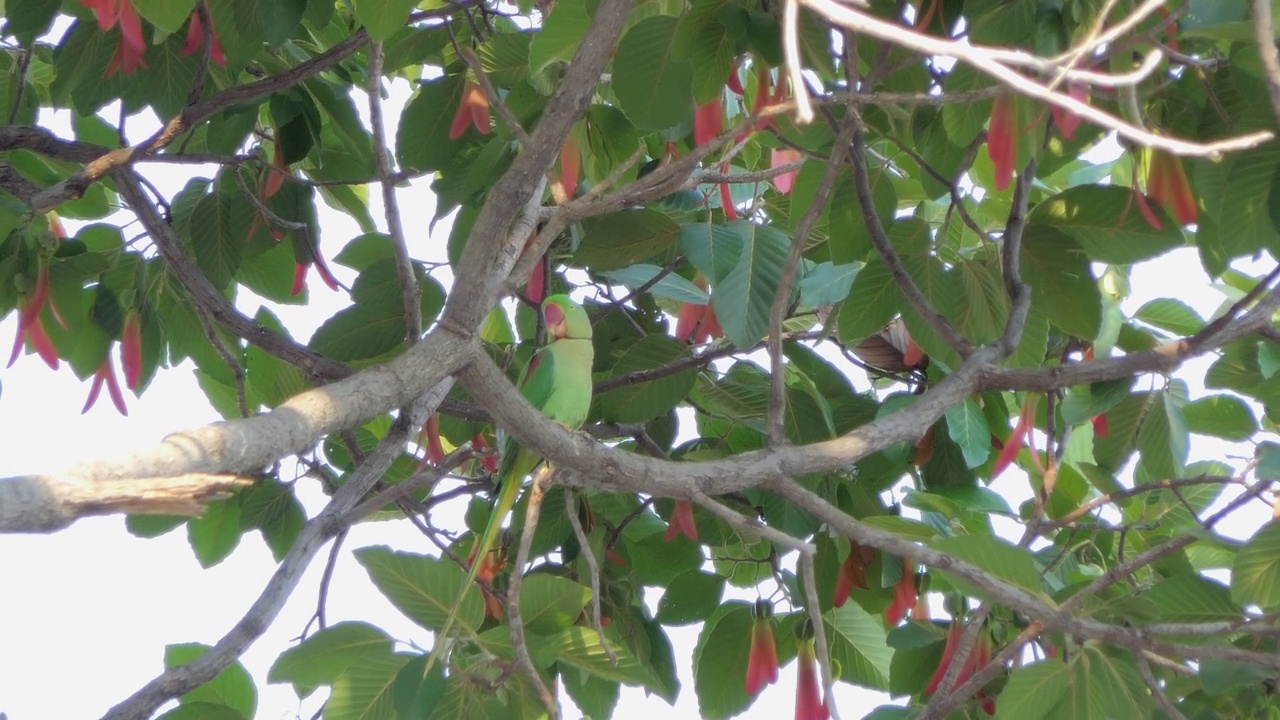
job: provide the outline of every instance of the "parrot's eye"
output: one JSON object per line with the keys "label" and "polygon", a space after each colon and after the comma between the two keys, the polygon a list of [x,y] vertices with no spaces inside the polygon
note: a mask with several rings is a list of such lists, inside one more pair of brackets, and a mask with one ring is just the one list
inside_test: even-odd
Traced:
{"label": "parrot's eye", "polygon": [[558,304],[548,304],[544,309],[544,316],[546,323],[550,326],[558,325],[564,322],[565,316],[563,309]]}

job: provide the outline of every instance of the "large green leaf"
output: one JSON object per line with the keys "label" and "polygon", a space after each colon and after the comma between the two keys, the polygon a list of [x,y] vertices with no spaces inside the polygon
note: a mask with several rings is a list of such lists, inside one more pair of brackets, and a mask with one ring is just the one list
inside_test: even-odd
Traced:
{"label": "large green leaf", "polygon": [[1181,477],[1189,451],[1189,435],[1181,409],[1168,391],[1157,396],[1142,423],[1137,436],[1137,447],[1141,453],[1141,467],[1149,479],[1158,480]]}
{"label": "large green leaf", "polygon": [[308,695],[319,685],[332,684],[343,671],[369,655],[390,655],[393,648],[393,640],[381,630],[367,623],[347,621],[320,630],[296,646],[282,653],[268,672],[268,683],[290,682],[300,697]]}
{"label": "large green leaf", "polygon": [[405,25],[410,12],[417,3],[417,0],[354,0],[356,18],[366,29],[373,40],[378,41],[386,40]]}
{"label": "large green leaf", "polygon": [[962,402],[948,409],[945,416],[947,429],[951,437],[962,450],[966,465],[970,468],[975,468],[986,462],[991,450],[991,431],[983,412],[971,398],[967,398]]}
{"label": "large green leaf", "polygon": [[664,625],[683,625],[705,620],[712,615],[719,606],[725,582],[722,576],[694,569],[675,577],[667,587],[658,605],[656,620]]}
{"label": "large green leaf", "polygon": [[678,20],[665,14],[644,19],[630,28],[620,41],[613,62],[612,84],[620,107],[638,128],[645,130],[658,130],[670,127],[689,117],[693,111],[692,70],[687,62],[676,59],[675,42]]}
{"label": "large green leaf", "polygon": [[1280,522],[1273,521],[1265,526],[1252,537],[1237,554],[1231,573],[1231,597],[1239,604],[1258,604],[1265,610],[1271,610],[1280,604]]}
{"label": "large green leaf", "polygon": [[[1040,574],[1030,553],[1024,548],[1012,545],[997,537],[986,535],[970,535],[937,538],[929,543],[931,547],[972,564],[1009,584],[1035,594],[1042,592]],[[976,589],[972,594],[981,595]]]}
{"label": "large green leaf", "polygon": [[527,628],[532,632],[548,634],[564,629],[575,622],[590,600],[592,590],[569,579],[542,573],[535,573],[524,578],[520,587],[520,597],[521,617]]}
{"label": "large green leaf", "polygon": [[1028,225],[1024,231],[1021,263],[1024,279],[1032,288],[1033,304],[1053,325],[1070,334],[1091,341],[1097,337],[1101,321],[1101,299],[1087,256],[1074,239],[1055,228],[1041,225]]}
{"label": "large green leaf", "polygon": [[744,221],[737,221],[730,226],[743,238],[742,251],[734,268],[712,289],[717,319],[729,340],[739,348],[749,347],[765,336],[769,328],[769,313],[780,282],[791,240],[772,226],[762,226]]}
{"label": "large green leaf", "polygon": [[1158,622],[1178,623],[1183,622],[1209,622],[1241,619],[1241,610],[1232,600],[1229,589],[1221,584],[1197,574],[1184,574],[1164,579],[1142,592],[1141,599],[1153,605]]}
{"label": "large green leaf", "polygon": [[449,140],[449,130],[463,93],[464,81],[463,76],[447,76],[438,80],[421,83],[401,115],[396,135],[396,158],[402,167],[408,170],[424,171],[437,170],[447,165],[466,145],[465,139]]}
{"label": "large green leaf", "polygon": [[707,292],[683,277],[672,273],[664,273],[663,268],[648,264],[639,264],[601,274],[611,282],[622,285],[633,291],[643,288],[651,295],[686,303],[705,305],[709,298]]}
{"label": "large green leaf", "polygon": [[1098,262],[1117,264],[1129,264],[1153,258],[1185,243],[1181,229],[1173,223],[1164,223],[1162,229],[1153,228],[1136,208],[1131,189],[1115,185],[1082,185],[1074,187],[1038,203],[1028,217],[1029,225],[1045,225],[1073,238],[1091,259]]}
{"label": "large green leaf", "polygon": [[880,331],[894,316],[900,307],[902,296],[887,267],[878,256],[868,262],[855,278],[849,293],[842,306],[837,321],[837,328],[840,340],[846,345],[855,345],[861,340]]}
{"label": "large green leaf", "polygon": [[1059,660],[1052,658],[1018,668],[1010,675],[1008,683],[998,698],[996,720],[1039,720],[1051,715],[1060,699],[1065,695],[1073,679],[1073,674],[1068,666]]}
{"label": "large green leaf", "polygon": [[348,668],[334,681],[330,695],[324,707],[323,720],[369,720],[395,716],[395,687],[399,672],[415,657],[407,654],[392,654],[370,653]]}
{"label": "large green leaf", "polygon": [[1157,298],[1143,305],[1134,315],[1135,319],[1176,334],[1188,336],[1200,331],[1204,326],[1204,321],[1194,309],[1179,300],[1168,298]]}
{"label": "large green leaf", "polygon": [[444,624],[455,603],[463,603],[457,612],[457,626],[470,629],[478,627],[483,617],[483,602],[479,591],[468,592],[464,600],[460,595],[466,579],[466,573],[454,563],[432,557],[396,551],[384,546],[372,546],[356,550],[355,557],[368,572],[374,584],[399,610],[416,623],[428,629],[439,630]]}
{"label": "large green leaf", "polygon": [[557,61],[568,62],[574,55],[591,22],[584,0],[559,0],[555,7],[556,11],[544,19],[540,28],[533,38],[529,53],[529,75],[538,75],[550,64]]}
{"label": "large green leaf", "polygon": [[842,680],[873,689],[887,690],[889,685],[889,671],[893,653],[886,643],[886,635],[882,620],[871,615],[856,602],[848,602],[841,607],[829,610],[823,615],[829,637],[831,658],[840,663]]}
{"label": "large green leaf", "polygon": [[700,715],[709,720],[720,720],[738,714],[752,702],[746,693],[744,683],[729,679],[745,678],[753,619],[750,608],[744,603],[733,601],[726,604],[703,624],[693,656],[694,689],[697,696]]}
{"label": "large green leaf", "polygon": [[239,503],[233,499],[213,501],[207,507],[204,514],[187,522],[188,540],[200,565],[207,568],[219,563],[229,555],[238,544],[243,531],[241,525],[241,511]]}
{"label": "large green leaf", "polygon": [[1232,395],[1218,394],[1201,398],[1185,405],[1181,409],[1188,429],[1192,432],[1238,442],[1245,441],[1258,431],[1258,423],[1250,406],[1239,398]]}
{"label": "large green leaf", "polygon": [[244,528],[258,528],[277,562],[281,561],[292,546],[306,521],[306,514],[294,493],[292,486],[269,480],[259,482],[240,495],[241,513],[241,523]]}
{"label": "large green leaf", "polygon": [[[133,5],[141,17],[168,33],[174,33],[184,26],[187,20],[192,14],[195,4],[195,0],[132,0]],[[26,3],[17,3],[21,5]]]}
{"label": "large green leaf", "polygon": [[645,208],[613,213],[589,219],[582,223],[583,239],[574,257],[574,262],[598,271],[620,269],[657,256],[663,255],[674,247],[680,234],[680,227],[666,215],[656,210]]}
{"label": "large green leaf", "polygon": [[[182,704],[205,702],[228,706],[238,711],[246,718],[254,718],[257,704],[257,690],[250,675],[240,661],[236,659],[212,679],[187,693],[179,699]],[[208,652],[211,648],[200,643],[168,645],[165,650],[164,662],[167,669],[173,668],[191,663]]]}
{"label": "large green leaf", "polygon": [[[648,381],[637,382],[600,394],[597,399],[602,418],[610,422],[629,423],[645,422],[659,416],[675,407],[687,397],[697,378],[697,369],[691,366],[686,370]],[[611,377],[623,377],[633,373],[661,368],[688,356],[690,352],[688,346],[668,336],[655,334],[644,337],[627,349],[612,370]]]}
{"label": "large green leaf", "polygon": [[612,628],[605,633],[608,646],[617,660],[616,665],[611,659],[596,630],[582,625],[575,625],[561,632],[557,637],[560,662],[604,679],[629,685],[654,686],[655,677],[619,640]]}
{"label": "large green leaf", "polygon": [[714,285],[720,282],[735,268],[742,253],[744,245],[744,237],[730,226],[700,222],[680,225],[679,237],[680,249],[697,270],[701,273]]}

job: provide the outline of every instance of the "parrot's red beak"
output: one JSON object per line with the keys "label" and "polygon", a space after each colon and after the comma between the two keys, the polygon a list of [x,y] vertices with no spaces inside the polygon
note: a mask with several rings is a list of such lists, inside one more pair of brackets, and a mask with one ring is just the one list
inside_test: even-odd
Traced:
{"label": "parrot's red beak", "polygon": [[558,304],[550,303],[545,306],[543,311],[547,332],[551,336],[557,338],[564,338],[567,334],[566,320],[564,311]]}

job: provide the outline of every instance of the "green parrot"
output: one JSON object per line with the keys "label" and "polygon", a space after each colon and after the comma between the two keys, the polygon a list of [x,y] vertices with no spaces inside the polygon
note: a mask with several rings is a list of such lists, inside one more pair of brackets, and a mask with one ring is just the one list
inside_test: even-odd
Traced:
{"label": "green parrot", "polygon": [[[586,419],[591,405],[593,352],[591,323],[585,309],[566,295],[551,295],[540,306],[549,342],[532,357],[520,389],[525,399],[549,418],[572,430],[579,429]],[[451,609],[439,637],[446,637],[452,628],[458,611],[475,582],[486,554],[492,551],[504,520],[514,505],[525,477],[536,469],[542,459],[535,453],[520,446],[509,436],[505,444],[497,476],[498,497],[489,520],[473,551],[470,570],[459,597]]]}

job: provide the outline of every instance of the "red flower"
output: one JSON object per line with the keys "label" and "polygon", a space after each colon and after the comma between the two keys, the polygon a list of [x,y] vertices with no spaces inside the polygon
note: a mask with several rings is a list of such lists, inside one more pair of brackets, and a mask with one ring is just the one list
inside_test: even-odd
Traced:
{"label": "red flower", "polygon": [[[505,567],[506,549],[500,546],[488,552],[480,562],[480,566],[476,573],[477,582],[481,586],[484,597],[485,611],[487,615],[497,620],[501,620],[503,616],[503,605],[500,599],[487,588],[492,585],[494,579]],[[474,544],[466,562],[469,566],[475,562],[476,545]]]}
{"label": "red flower", "polygon": [[988,155],[994,167],[994,188],[999,191],[1006,189],[1012,180],[1015,165],[1018,139],[1017,130],[1017,109],[1013,95],[1001,95],[994,100],[989,125],[987,141]]}
{"label": "red flower", "polygon": [[874,561],[875,552],[873,548],[860,546],[856,541],[850,541],[851,548],[838,573],[834,595],[834,606],[838,608],[843,606],[848,599],[852,589],[856,587],[865,590],[869,589],[866,577],[866,566]]}
{"label": "red flower", "polygon": [[[682,303],[677,320],[675,335],[678,340],[700,344],[712,339],[723,337],[723,331],[716,318],[712,301],[708,300],[705,304]],[[705,277],[699,275],[694,278],[694,283],[704,290],[709,286]]]}
{"label": "red flower", "polygon": [[756,602],[752,610],[753,623],[745,686],[748,696],[755,696],[765,685],[777,682],[779,667],[772,624],[773,607],[770,601],[761,599]]}
{"label": "red flower", "polygon": [[898,625],[905,616],[913,609],[916,604],[918,593],[914,564],[908,559],[903,556],[901,576],[893,588],[891,604],[884,610],[884,616],[887,624],[891,627]]}
{"label": "red flower", "polygon": [[1172,214],[1181,225],[1196,223],[1198,207],[1196,199],[1180,159],[1168,153],[1151,149],[1148,153],[1146,188],[1148,195]]}
{"label": "red flower", "polygon": [[146,66],[142,59],[146,46],[143,38],[140,18],[132,4],[132,0],[81,0],[82,4],[91,9],[95,14],[100,30],[104,32],[119,23],[121,35],[121,39],[114,56],[105,70],[105,76],[110,78],[122,67],[126,74],[131,74],[139,65]]}
{"label": "red flower", "polygon": [[127,387],[132,390],[137,390],[142,374],[142,346],[140,322],[138,313],[136,309],[130,309],[127,313],[125,318],[121,342],[121,361],[126,380]]}
{"label": "red flower", "polygon": [[[798,151],[790,149],[772,149],[771,154],[771,169],[775,169],[792,163],[802,159]],[[790,194],[794,186],[799,170],[794,170],[775,176],[772,181],[773,185],[778,192],[785,195]]]}
{"label": "red flower", "polygon": [[1035,411],[1039,395],[1030,395],[1024,403],[1017,425],[1002,446],[992,468],[992,479],[996,478],[1013,462],[1023,445],[1024,438],[1034,423]]}
{"label": "red flower", "polygon": [[445,454],[443,449],[439,432],[439,414],[431,414],[424,424],[418,436],[417,442],[419,446],[425,446],[425,453],[417,468],[418,472],[426,465],[438,466],[443,459]]}
{"label": "red flower", "polygon": [[745,92],[738,74],[739,66],[739,61],[735,58],[733,65],[726,82],[726,87],[731,91],[735,93],[741,97],[745,97]]}
{"label": "red flower", "polygon": [[669,525],[664,535],[664,542],[669,542],[679,535],[684,534],[694,541],[698,541],[698,531],[694,520],[692,504],[687,500],[676,500]]}
{"label": "red flower", "polygon": [[295,260],[295,271],[291,294],[297,296],[305,286],[308,269],[314,264],[323,282],[332,290],[336,291],[340,288],[336,279],[332,274],[319,250],[318,245],[312,240],[309,229],[303,228],[292,232],[292,241]]}
{"label": "red flower", "polygon": [[561,172],[560,183],[567,199],[573,199],[575,195],[579,181],[581,161],[581,156],[577,141],[571,134],[566,140],[562,148],[560,156]]}
{"label": "red flower", "polygon": [[67,327],[49,293],[48,265],[41,261],[35,287],[30,298],[18,300],[19,320],[18,330],[7,367],[12,367],[20,353],[25,341],[30,343],[44,362],[52,369],[57,370],[59,366],[58,356],[44,327],[40,314],[47,303],[54,318],[63,328]]}
{"label": "red flower", "polygon": [[[487,453],[482,456],[480,460],[482,467],[487,471],[491,473],[496,473],[499,468],[498,456],[494,453]],[[478,451],[488,450],[490,446],[483,433],[477,433],[472,439],[472,447]]]}
{"label": "red flower", "polygon": [[829,716],[828,710],[822,698],[818,680],[815,656],[814,631],[810,619],[806,618],[796,625],[796,634],[799,641],[797,658],[798,668],[797,689],[795,711],[795,720],[827,720]]}
{"label": "red flower", "polygon": [[100,394],[101,388],[105,383],[114,406],[123,417],[128,415],[123,395],[117,381],[109,352],[103,363],[95,374],[87,400],[82,410],[82,414],[87,413],[95,403]]}
{"label": "red flower", "polygon": [[[546,272],[545,263],[540,259],[534,266],[528,282],[525,287],[524,294],[525,298],[535,305],[539,305],[546,296]],[[537,234],[535,230],[529,236],[521,253],[522,259],[537,238]]]}
{"label": "red flower", "polygon": [[721,98],[719,96],[707,103],[696,108],[694,119],[694,133],[695,147],[700,147],[716,139],[723,130],[723,111]]}
{"label": "red flower", "polygon": [[491,125],[487,98],[480,87],[468,80],[464,88],[462,100],[459,105],[450,128],[449,136],[451,140],[456,140],[463,136],[469,127],[473,126],[483,135],[488,135],[491,131]]}
{"label": "red flower", "polygon": [[[1055,126],[1063,137],[1068,140],[1074,139],[1074,134],[1081,122],[1081,117],[1073,111],[1062,108],[1056,105],[1051,105],[1051,112]],[[1077,82],[1068,82],[1066,87],[1068,96],[1081,102],[1088,102],[1089,97],[1087,85]]]}
{"label": "red flower", "polygon": [[[193,11],[190,21],[185,45],[180,52],[183,57],[198,51],[203,44],[203,23],[199,11]],[[215,64],[222,66],[226,66],[226,58],[215,29],[212,33],[212,47],[210,57]]]}
{"label": "red flower", "polygon": [[[958,688],[990,663],[991,655],[991,638],[988,629],[981,629],[956,678],[952,688]],[[955,619],[950,626],[941,659],[923,694],[927,696],[937,691],[953,660],[964,633],[964,623]],[[996,711],[995,700],[980,690],[976,695],[987,715],[994,715]]]}

